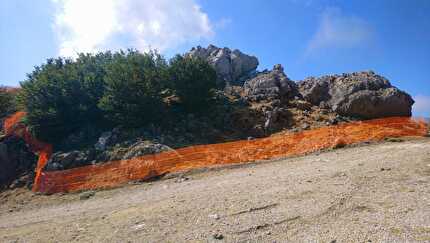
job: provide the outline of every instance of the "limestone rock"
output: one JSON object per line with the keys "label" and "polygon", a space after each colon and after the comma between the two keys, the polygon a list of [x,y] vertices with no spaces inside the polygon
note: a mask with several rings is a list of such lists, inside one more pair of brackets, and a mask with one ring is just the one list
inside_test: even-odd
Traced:
{"label": "limestone rock", "polygon": [[134,144],[128,148],[128,150],[123,157],[124,160],[142,156],[148,154],[153,154],[160,153],[160,152],[172,150],[171,148],[165,145],[148,141],[139,141]]}
{"label": "limestone rock", "polygon": [[402,91],[391,85],[387,79],[370,71],[366,72],[357,72],[339,75],[331,75],[318,78],[311,77],[299,82],[299,89],[304,99],[314,105],[318,105],[323,108],[329,108],[341,115],[366,119],[394,116],[411,116],[411,110],[414,102],[410,95]]}
{"label": "limestone rock", "polygon": [[98,150],[105,150],[108,143],[112,135],[112,132],[108,131],[109,132],[103,132],[99,138],[96,144],[95,143],[95,148]]}
{"label": "limestone rock", "polygon": [[299,95],[297,84],[289,79],[285,74],[283,68],[280,64],[276,64],[271,72],[264,72],[259,74],[255,77],[245,82],[244,87],[245,95],[246,99],[253,101],[268,100],[277,100],[275,99],[286,100],[291,99]]}
{"label": "limestone rock", "polygon": [[97,143],[94,145],[95,149],[100,150],[105,150],[107,147],[116,143],[120,133],[119,128],[115,128],[111,131],[103,132],[99,138],[98,139]]}
{"label": "limestone rock", "polygon": [[210,65],[212,65],[216,71],[218,78],[218,86],[222,88],[229,85],[241,85],[244,81],[255,73],[257,67],[259,63],[257,58],[253,56],[247,55],[238,50],[232,50],[228,48],[219,48],[213,45],[209,45],[206,49],[199,46],[191,49],[185,56],[196,57],[201,58],[208,61]]}
{"label": "limestone rock", "polygon": [[45,170],[48,171],[63,170],[88,165],[94,160],[96,155],[94,150],[90,149],[88,150],[84,150],[78,151],[78,150],[67,152],[57,152],[53,154],[47,163]]}

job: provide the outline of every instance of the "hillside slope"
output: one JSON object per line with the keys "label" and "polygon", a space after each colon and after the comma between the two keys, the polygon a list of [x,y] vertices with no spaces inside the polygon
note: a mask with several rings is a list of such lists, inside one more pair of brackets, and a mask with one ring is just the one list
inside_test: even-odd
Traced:
{"label": "hillside slope", "polygon": [[336,150],[319,154],[233,168],[208,171],[140,185],[132,185],[112,190],[98,192],[87,200],[80,200],[80,194],[37,196],[27,191],[8,191],[0,195],[0,241],[5,242],[45,242],[49,241],[118,242],[203,242],[244,242],[248,240],[262,242],[299,242],[316,240],[322,242],[417,242],[430,240],[430,213],[428,209],[430,202],[430,139],[424,139],[386,143]]}

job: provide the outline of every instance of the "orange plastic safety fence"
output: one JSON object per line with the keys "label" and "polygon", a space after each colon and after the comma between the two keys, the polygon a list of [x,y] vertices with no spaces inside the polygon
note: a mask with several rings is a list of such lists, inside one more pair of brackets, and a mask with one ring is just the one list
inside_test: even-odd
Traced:
{"label": "orange plastic safety fence", "polygon": [[38,161],[37,163],[35,180],[33,186],[33,191],[39,191],[40,180],[42,171],[49,159],[52,153],[52,147],[50,144],[44,143],[38,140],[32,136],[28,129],[21,121],[25,117],[26,113],[24,112],[17,112],[9,117],[4,121],[3,128],[7,136],[15,136],[23,139],[30,148],[32,152],[33,152],[39,155]]}
{"label": "orange plastic safety fence", "polygon": [[295,155],[299,155],[323,149],[368,141],[378,141],[387,137],[420,136],[426,135],[428,127],[425,122],[403,117],[348,123],[296,133],[279,134],[266,138],[217,144],[193,146],[152,155],[148,155],[128,160],[114,161],[102,164],[86,166],[62,171],[42,172],[37,189],[42,192],[47,193],[67,192],[100,188],[107,188],[117,186],[133,180],[148,179],[171,172],[186,171],[192,169],[228,164],[250,162],[260,160],[272,159]]}

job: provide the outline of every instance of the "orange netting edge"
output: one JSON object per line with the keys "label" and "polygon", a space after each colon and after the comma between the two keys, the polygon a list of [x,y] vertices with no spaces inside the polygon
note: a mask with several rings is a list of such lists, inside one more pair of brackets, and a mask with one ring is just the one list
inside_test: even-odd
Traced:
{"label": "orange netting edge", "polygon": [[423,120],[401,117],[388,118],[348,123],[315,129],[297,133],[277,134],[266,138],[251,140],[244,140],[226,143],[192,146],[162,153],[144,156],[127,160],[112,161],[101,164],[85,166],[68,170],[47,172],[42,171],[52,151],[52,146],[33,139],[25,126],[19,125],[19,121],[26,113],[17,113],[6,120],[5,125],[6,132],[23,138],[39,156],[39,158],[33,190],[47,193],[68,192],[93,189],[114,187],[135,180],[148,179],[168,173],[228,164],[243,163],[284,157],[303,154],[329,148],[369,141],[380,141],[387,137],[418,136],[425,136],[428,131],[428,126]]}
{"label": "orange netting edge", "polygon": [[31,151],[39,156],[38,159],[35,178],[32,190],[38,192],[39,188],[42,171],[49,159],[52,153],[52,146],[49,144],[40,141],[33,137],[26,126],[20,121],[25,117],[26,113],[24,112],[17,112],[5,120],[3,125],[3,129],[7,136],[15,136],[23,139],[29,147]]}

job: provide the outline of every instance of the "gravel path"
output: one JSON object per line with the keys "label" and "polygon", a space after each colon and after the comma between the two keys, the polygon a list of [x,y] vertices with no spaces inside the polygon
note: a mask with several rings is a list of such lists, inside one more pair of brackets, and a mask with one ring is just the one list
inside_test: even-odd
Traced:
{"label": "gravel path", "polygon": [[0,242],[187,242],[430,242],[430,138],[399,142],[393,142],[341,149],[307,156],[201,172],[159,181],[98,192],[87,200],[80,200],[81,194],[41,196],[22,190],[0,193]]}

